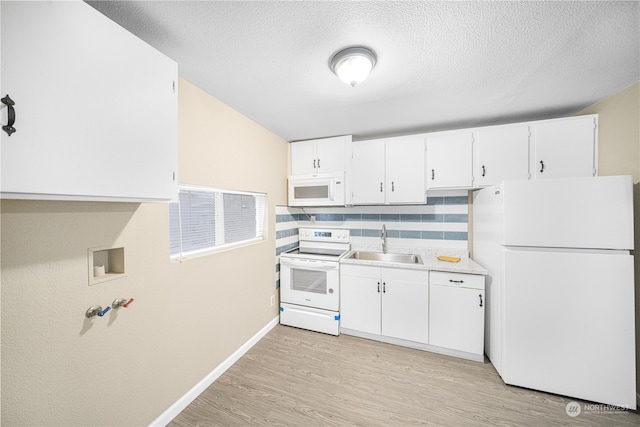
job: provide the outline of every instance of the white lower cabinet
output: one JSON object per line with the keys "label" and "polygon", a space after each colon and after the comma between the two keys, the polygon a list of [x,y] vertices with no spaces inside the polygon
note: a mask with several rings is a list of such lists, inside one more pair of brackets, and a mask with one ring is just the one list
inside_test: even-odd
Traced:
{"label": "white lower cabinet", "polygon": [[416,270],[350,265],[341,265],[341,328],[377,336],[382,336],[425,344],[428,343],[428,309],[429,305],[428,272],[423,270]]}
{"label": "white lower cabinet", "polygon": [[484,361],[484,276],[472,274],[347,264],[341,264],[340,271],[341,288],[340,317],[340,329],[343,333],[478,361]]}
{"label": "white lower cabinet", "polygon": [[340,270],[340,300],[340,327],[366,333],[379,335],[381,331],[381,289],[380,268],[375,268],[341,265]]}
{"label": "white lower cabinet", "polygon": [[430,271],[429,344],[431,345],[482,356],[484,349],[484,314],[485,306],[484,283],[484,276],[477,275]]}

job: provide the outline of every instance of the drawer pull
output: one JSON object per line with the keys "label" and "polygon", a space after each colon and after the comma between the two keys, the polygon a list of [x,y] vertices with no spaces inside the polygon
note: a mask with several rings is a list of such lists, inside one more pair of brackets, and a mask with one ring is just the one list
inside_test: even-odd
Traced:
{"label": "drawer pull", "polygon": [[462,280],[454,280],[450,279],[449,281],[452,283],[454,283],[461,284],[465,282]]}

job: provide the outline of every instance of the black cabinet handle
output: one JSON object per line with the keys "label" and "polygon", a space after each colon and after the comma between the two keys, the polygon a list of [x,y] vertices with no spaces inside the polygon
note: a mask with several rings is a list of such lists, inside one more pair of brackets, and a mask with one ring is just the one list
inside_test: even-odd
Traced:
{"label": "black cabinet handle", "polygon": [[435,171],[436,170],[432,169],[432,178],[430,179],[434,180],[435,178]]}
{"label": "black cabinet handle", "polygon": [[316,169],[316,159],[314,159],[313,162],[313,168]]}
{"label": "black cabinet handle", "polygon": [[377,282],[378,288],[377,287],[377,292],[380,293],[380,282]]}
{"label": "black cabinet handle", "polygon": [[320,159],[317,159],[317,164],[319,170],[321,168],[320,163]]}
{"label": "black cabinet handle", "polygon": [[383,293],[386,293],[386,282],[383,282]]}
{"label": "black cabinet handle", "polygon": [[479,294],[480,303],[479,306],[482,307],[483,307],[483,303],[482,294]]}
{"label": "black cabinet handle", "polygon": [[392,192],[396,191],[395,190],[394,183],[392,180]]}
{"label": "black cabinet handle", "polygon": [[380,186],[380,192],[383,192],[383,184],[381,181]]}
{"label": "black cabinet handle", "polygon": [[462,280],[454,280],[450,279],[449,281],[452,283],[456,283],[461,284],[465,282]]}
{"label": "black cabinet handle", "polygon": [[485,177],[486,171],[485,167],[486,166],[482,165],[482,177]]}
{"label": "black cabinet handle", "polygon": [[9,136],[17,130],[13,127],[15,120],[15,110],[13,107],[16,103],[7,95],[0,100],[3,104],[7,106],[8,112],[8,119],[7,124],[2,126],[2,128]]}
{"label": "black cabinet handle", "polygon": [[541,159],[540,163],[541,167],[540,168],[540,173],[543,173],[545,168],[544,162]]}

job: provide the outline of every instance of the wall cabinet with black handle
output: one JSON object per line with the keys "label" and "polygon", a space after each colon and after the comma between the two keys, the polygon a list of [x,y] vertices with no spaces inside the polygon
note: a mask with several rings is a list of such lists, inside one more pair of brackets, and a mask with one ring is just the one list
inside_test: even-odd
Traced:
{"label": "wall cabinet with black handle", "polygon": [[470,188],[474,186],[474,180],[472,156],[473,151],[474,133],[470,130],[461,130],[459,131],[451,131],[428,134],[426,140],[426,181],[428,189]]}
{"label": "wall cabinet with black handle", "polygon": [[[176,194],[178,149],[177,120],[177,66],[175,62],[113,22],[84,2],[1,2],[2,64],[0,98],[9,95],[13,105],[2,104],[1,169],[0,191],[2,198],[64,200],[134,201],[168,201]],[[8,133],[4,127],[14,128]]]}
{"label": "wall cabinet with black handle", "polygon": [[410,204],[426,204],[426,191],[424,179],[425,155],[425,141],[424,134],[414,135],[353,142],[352,183],[351,188],[353,203],[357,205]]}
{"label": "wall cabinet with black handle", "polygon": [[506,180],[516,180],[597,176],[598,168],[598,115],[586,115],[571,117],[433,133],[427,134],[426,140],[427,154],[425,179],[428,189],[480,188],[495,185]]}
{"label": "wall cabinet with black handle", "polygon": [[299,141],[291,143],[291,175],[312,175],[322,173],[332,173],[336,172],[341,173],[347,171],[349,167],[349,158],[351,154],[351,135],[311,140]]}

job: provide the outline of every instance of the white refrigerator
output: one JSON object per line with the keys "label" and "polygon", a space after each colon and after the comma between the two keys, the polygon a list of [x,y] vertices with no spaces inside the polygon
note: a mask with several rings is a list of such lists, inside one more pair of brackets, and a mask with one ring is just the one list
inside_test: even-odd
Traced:
{"label": "white refrigerator", "polygon": [[633,185],[631,176],[600,177],[515,181],[508,181],[496,186],[475,191],[473,195],[473,258],[489,271],[486,283],[486,322],[485,351],[505,383],[601,403],[636,409],[634,272],[633,257],[629,251],[633,249]]}

